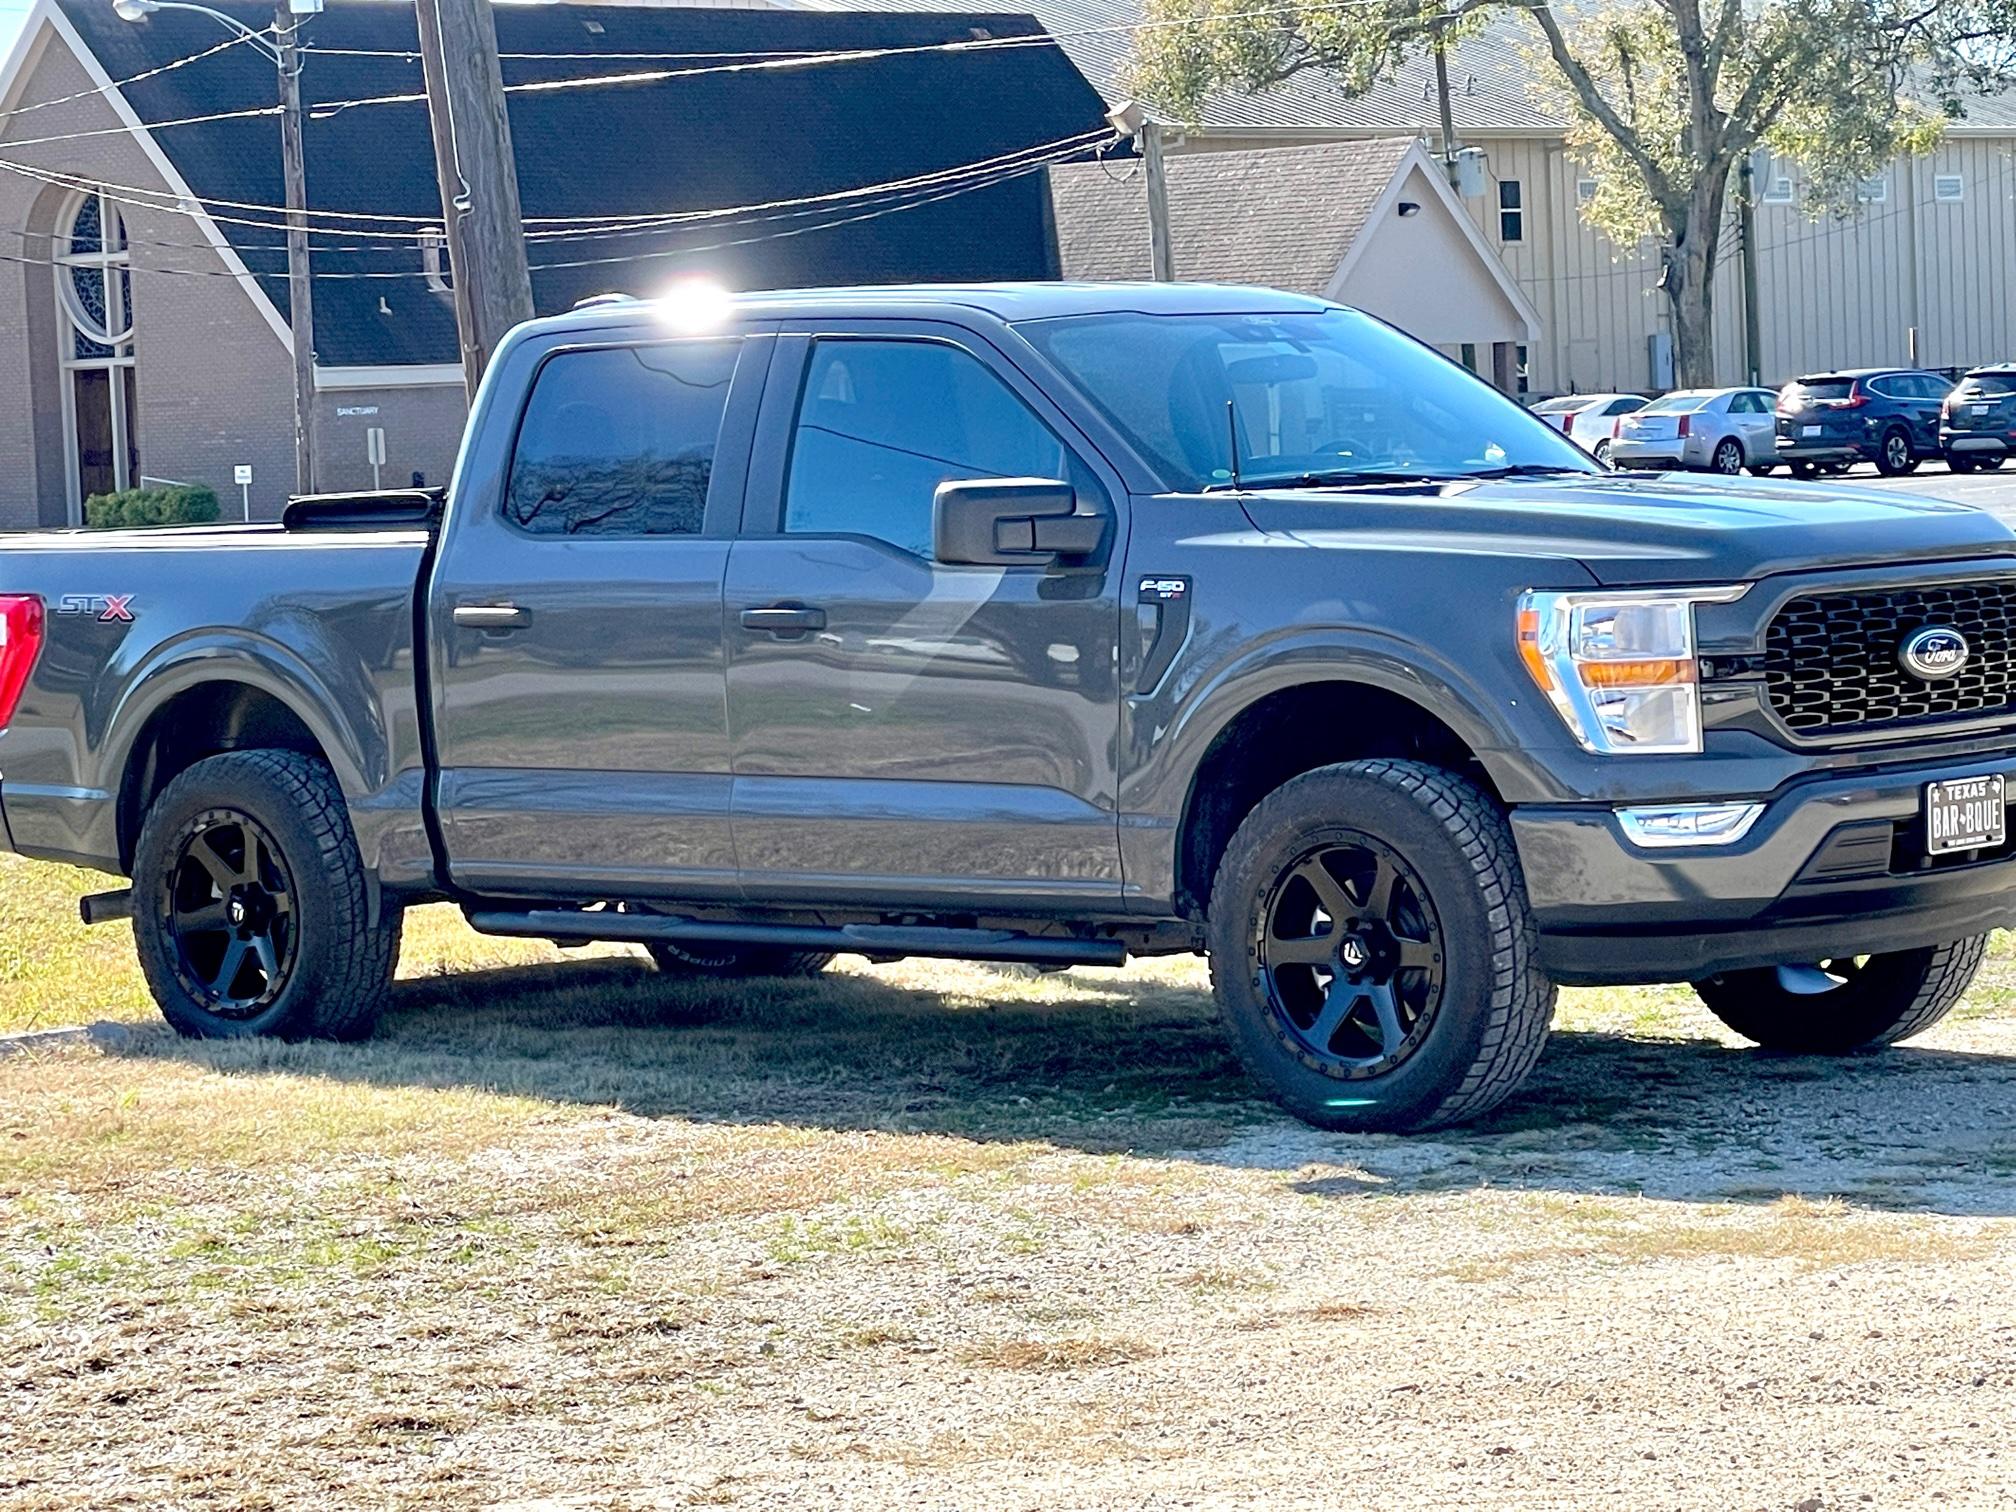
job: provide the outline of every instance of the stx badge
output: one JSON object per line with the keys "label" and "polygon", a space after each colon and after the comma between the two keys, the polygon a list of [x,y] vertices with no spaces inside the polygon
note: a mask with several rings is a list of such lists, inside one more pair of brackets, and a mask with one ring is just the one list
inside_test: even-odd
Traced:
{"label": "stx badge", "polygon": [[65,594],[58,599],[55,612],[60,615],[73,616],[89,615],[101,623],[133,623],[134,617],[131,607],[134,594],[118,595],[94,594]]}

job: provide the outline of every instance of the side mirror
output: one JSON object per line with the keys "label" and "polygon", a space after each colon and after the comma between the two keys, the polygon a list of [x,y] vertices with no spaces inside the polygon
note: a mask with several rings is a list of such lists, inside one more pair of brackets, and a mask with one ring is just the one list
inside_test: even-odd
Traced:
{"label": "side mirror", "polygon": [[934,495],[934,557],[947,565],[1043,565],[1063,559],[1088,557],[1098,551],[1105,537],[1106,516],[1098,513],[1078,513],[1075,490],[1069,484],[1054,480],[1017,478],[943,482]]}

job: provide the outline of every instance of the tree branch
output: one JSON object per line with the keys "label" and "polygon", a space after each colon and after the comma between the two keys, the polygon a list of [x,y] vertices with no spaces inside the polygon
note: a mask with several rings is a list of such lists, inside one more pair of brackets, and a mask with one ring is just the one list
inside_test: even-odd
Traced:
{"label": "tree branch", "polygon": [[1586,68],[1574,54],[1549,5],[1544,2],[1528,6],[1547,43],[1553,61],[1570,84],[1583,108],[1601,125],[1640,172],[1655,200],[1665,205],[1677,199],[1672,181],[1662,165],[1648,153],[1635,130],[1619,116]]}

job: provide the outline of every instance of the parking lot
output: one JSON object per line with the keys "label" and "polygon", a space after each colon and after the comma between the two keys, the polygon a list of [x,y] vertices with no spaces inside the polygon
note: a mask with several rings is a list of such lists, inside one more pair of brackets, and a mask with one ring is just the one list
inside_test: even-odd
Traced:
{"label": "parking lot", "polygon": [[1961,502],[1992,510],[2016,526],[2016,467],[1969,474],[1953,474],[1937,463],[1924,466],[1907,477],[1883,478],[1870,467],[1858,467],[1842,479],[1856,484]]}

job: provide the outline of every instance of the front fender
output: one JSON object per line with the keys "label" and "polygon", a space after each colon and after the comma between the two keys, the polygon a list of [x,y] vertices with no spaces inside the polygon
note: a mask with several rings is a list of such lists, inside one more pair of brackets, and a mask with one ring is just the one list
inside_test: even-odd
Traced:
{"label": "front fender", "polygon": [[1193,785],[1211,745],[1246,712],[1271,694],[1316,683],[1337,683],[1377,689],[1403,699],[1447,726],[1477,758],[1501,794],[1516,800],[1555,791],[1531,752],[1556,742],[1556,732],[1532,715],[1551,717],[1514,664],[1471,669],[1430,647],[1375,628],[1299,626],[1246,646],[1224,661],[1171,677],[1167,693],[1132,703],[1126,723],[1128,750],[1121,814],[1123,858],[1130,893],[1148,910],[1160,913],[1175,898],[1179,831],[1189,805]]}

